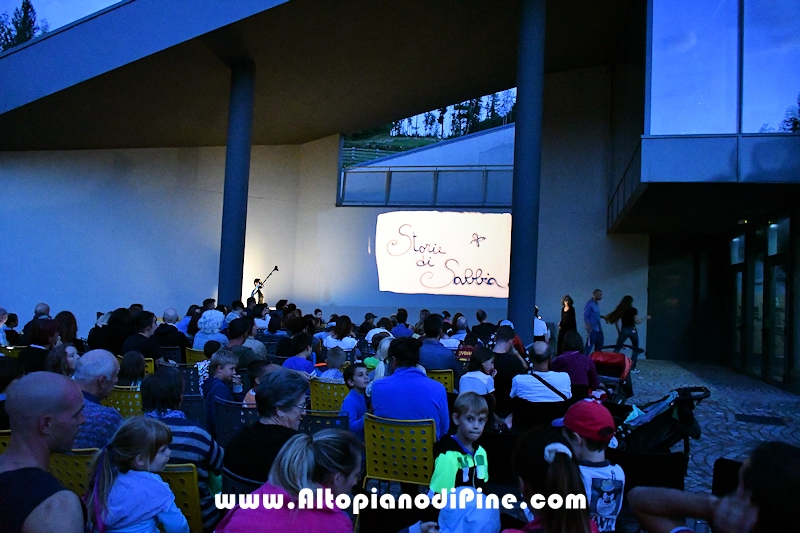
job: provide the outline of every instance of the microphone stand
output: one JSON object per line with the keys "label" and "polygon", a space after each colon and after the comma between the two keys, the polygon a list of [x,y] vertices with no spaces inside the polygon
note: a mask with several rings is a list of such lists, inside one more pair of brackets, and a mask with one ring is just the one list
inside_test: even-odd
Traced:
{"label": "microphone stand", "polygon": [[260,292],[269,278],[274,272],[279,271],[277,264],[270,273],[262,280],[259,283],[255,288],[251,294],[251,296],[253,296],[259,292]]}

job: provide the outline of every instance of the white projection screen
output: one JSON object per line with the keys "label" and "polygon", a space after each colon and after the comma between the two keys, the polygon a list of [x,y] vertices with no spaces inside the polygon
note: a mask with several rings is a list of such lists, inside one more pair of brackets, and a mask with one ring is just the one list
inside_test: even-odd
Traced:
{"label": "white projection screen", "polygon": [[375,251],[380,291],[410,294],[458,295],[503,298],[508,298],[511,225],[511,214],[492,213],[419,211],[397,211],[378,215],[376,228]]}

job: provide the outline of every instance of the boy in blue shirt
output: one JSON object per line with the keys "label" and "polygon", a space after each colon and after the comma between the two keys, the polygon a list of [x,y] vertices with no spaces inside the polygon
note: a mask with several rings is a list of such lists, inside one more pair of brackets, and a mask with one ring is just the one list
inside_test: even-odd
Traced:
{"label": "boy in blue shirt", "polygon": [[306,333],[300,333],[291,338],[292,351],[295,355],[287,359],[283,364],[284,368],[305,372],[309,376],[316,375],[317,373],[314,365],[309,359],[312,353],[311,342],[311,336]]}
{"label": "boy in blue shirt", "polygon": [[354,363],[344,370],[344,380],[350,391],[343,401],[342,411],[347,413],[349,418],[350,430],[363,442],[365,438],[364,429],[364,416],[368,409],[367,399],[365,392],[370,382],[366,365],[362,363]]}

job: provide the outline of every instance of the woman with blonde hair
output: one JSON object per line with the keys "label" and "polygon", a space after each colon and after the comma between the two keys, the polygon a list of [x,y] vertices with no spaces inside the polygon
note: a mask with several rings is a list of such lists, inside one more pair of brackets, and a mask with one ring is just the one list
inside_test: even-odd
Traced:
{"label": "woman with blonde hair", "polygon": [[313,435],[299,434],[289,440],[275,459],[269,474],[268,482],[252,493],[265,501],[280,499],[282,505],[275,509],[265,509],[262,504],[251,509],[235,507],[216,528],[216,533],[248,533],[255,531],[266,533],[304,533],[310,531],[325,531],[331,533],[352,533],[353,527],[351,520],[342,510],[315,502],[314,508],[297,509],[299,492],[304,489],[329,489],[335,498],[342,494],[348,494],[360,478],[364,446],[351,432],[335,429],[321,430]]}

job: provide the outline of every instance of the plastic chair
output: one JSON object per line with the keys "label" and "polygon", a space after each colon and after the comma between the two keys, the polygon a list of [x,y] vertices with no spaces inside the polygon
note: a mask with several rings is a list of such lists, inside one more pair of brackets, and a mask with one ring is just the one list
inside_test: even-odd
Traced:
{"label": "plastic chair", "polygon": [[194,464],[187,463],[185,464],[168,464],[159,474],[164,481],[169,485],[175,497],[175,504],[186,517],[191,533],[203,533],[203,525],[197,472]]}
{"label": "plastic chair", "polygon": [[427,376],[432,379],[444,385],[446,392],[450,393],[454,392],[454,375],[453,370],[433,370],[427,369]]}
{"label": "plastic chair", "polygon": [[193,365],[178,365],[177,368],[181,373],[184,379],[184,394],[189,395],[193,395],[202,394],[199,382],[199,373],[197,367]]}
{"label": "plastic chair", "polygon": [[343,384],[323,382],[316,380],[310,380],[311,401],[311,405],[314,410],[321,411],[340,411],[344,398],[349,394],[349,390],[347,386]]}
{"label": "plastic chair", "polygon": [[0,346],[0,352],[5,356],[16,358],[20,355],[18,354],[27,346]]}
{"label": "plastic chair", "polygon": [[0,430],[0,455],[5,452],[9,444],[11,434],[10,430]]}
{"label": "plastic chair", "polygon": [[143,415],[142,401],[142,397],[138,387],[131,387],[115,386],[107,398],[102,400],[103,405],[115,408],[124,418]]}
{"label": "plastic chair", "polygon": [[202,394],[183,394],[180,410],[186,415],[187,419],[195,423],[201,428],[206,429],[206,416],[204,402],[204,398]]}
{"label": "plastic chair", "polygon": [[251,426],[260,420],[260,416],[255,408],[243,407],[242,403],[225,401],[218,398],[214,398],[214,421],[216,432],[216,440],[218,444],[224,448],[227,447],[232,438],[245,426]]}
{"label": "plastic chair", "polygon": [[51,454],[49,464],[49,470],[58,480],[64,487],[72,491],[81,497],[85,494],[94,457],[99,450],[95,448],[89,448],[87,449],[75,449],[68,453],[55,453]]}
{"label": "plastic chair", "polygon": [[195,365],[200,362],[207,360],[204,350],[196,350],[188,348],[186,350],[186,364],[191,366]]}
{"label": "plastic chair", "polygon": [[222,477],[222,494],[249,494],[261,487],[264,484],[258,481],[242,477],[235,474],[224,467]]}
{"label": "plastic chair", "polygon": [[349,417],[347,414],[341,414],[336,411],[319,411],[315,410],[305,412],[300,423],[299,432],[312,435],[318,431],[325,429],[337,429],[350,430]]}
{"label": "plastic chair", "polygon": [[155,364],[154,359],[150,358],[146,358],[144,359],[145,365],[145,375],[151,375],[155,373]]}
{"label": "plastic chair", "polygon": [[567,401],[555,402],[531,402],[517,397],[512,399],[512,410],[513,416],[511,429],[515,433],[520,433],[532,428],[543,426],[550,427],[552,421],[556,419],[564,416],[571,403]]}
{"label": "plastic chair", "polygon": [[160,346],[160,352],[161,356],[165,359],[171,360],[177,363],[183,363],[183,358],[181,348],[177,346]]}
{"label": "plastic chair", "polygon": [[365,414],[366,474],[364,481],[364,487],[369,479],[404,482],[421,485],[429,485],[434,466],[433,447],[436,437],[435,421],[431,420],[393,420]]}

